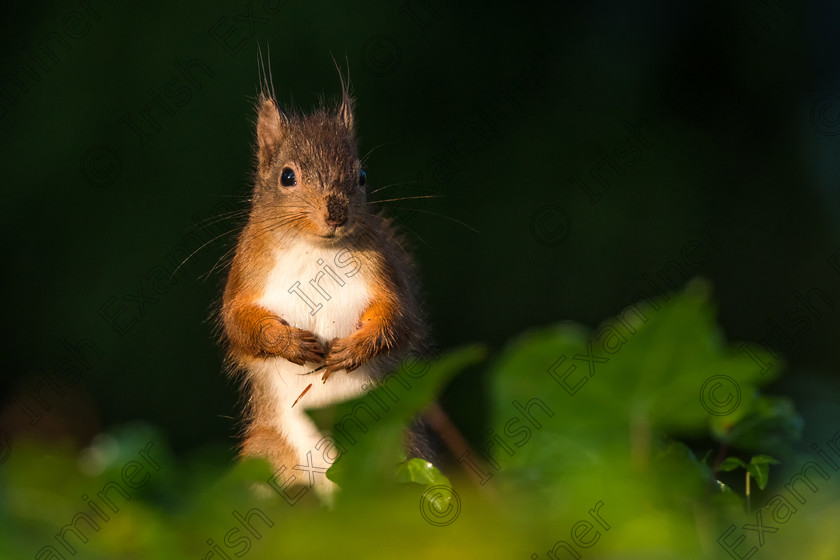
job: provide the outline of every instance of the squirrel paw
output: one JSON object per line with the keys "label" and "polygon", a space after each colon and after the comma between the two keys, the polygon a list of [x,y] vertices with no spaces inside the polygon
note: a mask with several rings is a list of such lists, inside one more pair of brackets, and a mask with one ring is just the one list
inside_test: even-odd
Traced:
{"label": "squirrel paw", "polygon": [[307,362],[318,363],[323,362],[325,357],[325,352],[322,346],[318,341],[313,333],[298,328],[290,327],[290,342],[284,357],[288,360],[298,365],[302,365]]}
{"label": "squirrel paw", "polygon": [[312,332],[290,326],[284,320],[272,317],[262,322],[259,331],[259,344],[262,356],[280,356],[298,365],[302,365],[307,362],[318,363],[323,362],[325,355],[324,349]]}
{"label": "squirrel paw", "polygon": [[334,339],[330,344],[330,349],[326,359],[326,370],[321,378],[325,382],[334,373],[341,370],[346,370],[348,373],[356,369],[365,363],[369,357],[364,352],[358,343],[357,343],[350,337],[339,339]]}

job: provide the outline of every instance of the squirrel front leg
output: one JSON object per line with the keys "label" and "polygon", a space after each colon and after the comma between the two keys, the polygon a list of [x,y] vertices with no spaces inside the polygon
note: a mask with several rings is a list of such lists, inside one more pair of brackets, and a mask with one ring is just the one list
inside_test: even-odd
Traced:
{"label": "squirrel front leg", "polygon": [[324,349],[311,332],[291,326],[282,318],[272,314],[267,310],[256,304],[232,304],[224,311],[225,319],[224,324],[231,344],[237,351],[252,357],[282,357],[295,364],[302,365],[307,362],[323,362],[325,355]]}
{"label": "squirrel front leg", "polygon": [[362,315],[355,331],[350,336],[332,340],[326,360],[326,369],[322,378],[325,382],[332,373],[342,370],[353,371],[375,356],[395,349],[408,339],[410,332],[406,320],[396,303],[390,297],[376,302],[369,306]]}

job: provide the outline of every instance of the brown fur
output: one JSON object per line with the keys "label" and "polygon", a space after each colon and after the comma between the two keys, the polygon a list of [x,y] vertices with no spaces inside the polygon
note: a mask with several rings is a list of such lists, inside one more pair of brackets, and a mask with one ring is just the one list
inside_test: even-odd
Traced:
{"label": "brown fur", "polygon": [[[418,285],[413,265],[390,221],[369,211],[364,188],[359,187],[360,166],[353,129],[352,104],[345,90],[340,108],[334,112],[322,108],[307,116],[281,112],[274,99],[261,94],[258,103],[257,138],[257,167],[249,220],[240,235],[224,292],[220,319],[232,372],[243,372],[247,405],[245,436],[241,454],[267,457],[276,465],[294,465],[297,459],[282,434],[267,424],[277,406],[266,381],[248,373],[250,362],[279,356],[299,365],[307,362],[326,363],[323,379],[341,370],[352,371],[375,356],[386,357],[394,367],[408,351],[424,352],[425,324],[418,300]],[[357,329],[350,336],[331,341],[325,349],[312,333],[294,327],[255,303],[274,264],[272,252],[298,236],[307,236],[351,251],[371,272],[371,304],[359,318]],[[293,190],[279,187],[283,168],[293,169],[299,183]],[[419,433],[411,438],[412,455],[429,454]],[[345,225],[334,226],[345,219]]]}
{"label": "brown fur", "polygon": [[286,466],[292,469],[298,462],[297,452],[286,442],[286,438],[274,428],[254,425],[249,428],[241,447],[241,454],[245,456],[258,457],[267,459],[275,466]]}

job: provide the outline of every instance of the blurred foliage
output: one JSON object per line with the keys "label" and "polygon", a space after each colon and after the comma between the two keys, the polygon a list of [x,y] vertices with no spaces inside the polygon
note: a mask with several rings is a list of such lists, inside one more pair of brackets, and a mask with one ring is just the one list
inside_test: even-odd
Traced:
{"label": "blurred foliage", "polygon": [[[532,331],[512,340],[498,355],[485,359],[483,350],[473,346],[447,353],[432,363],[412,364],[412,382],[335,463],[328,476],[340,481],[341,488],[327,504],[309,491],[292,505],[265,483],[277,475],[262,461],[246,461],[230,469],[224,461],[174,460],[160,432],[141,424],[100,435],[83,451],[32,442],[15,446],[15,458],[0,471],[0,554],[4,558],[70,558],[59,546],[54,557],[40,547],[57,546],[55,536],[80,511],[96,519],[89,497],[101,513],[107,509],[98,491],[117,481],[129,493],[125,498],[112,491],[106,495],[120,511],[108,511],[108,520],[99,519],[98,532],[77,523],[88,539],[84,544],[67,535],[81,558],[550,558],[549,549],[560,559],[573,556],[566,549],[589,558],[742,558],[754,546],[762,558],[836,558],[840,537],[832,530],[840,513],[838,482],[812,474],[815,492],[800,481],[796,487],[804,498],[781,524],[771,504],[810,460],[831,467],[826,457],[787,450],[765,489],[752,492],[753,511],[746,511],[741,488],[725,492],[715,470],[743,463],[733,456],[715,466],[697,458],[687,442],[701,434],[732,452],[746,451],[715,430],[722,418],[730,434],[752,420],[765,398],[758,389],[769,381],[758,364],[725,340],[715,321],[705,282],[695,282],[648,313],[632,316],[625,309],[596,329],[566,323]],[[463,468],[450,473],[451,482],[429,463],[399,457],[404,424],[458,373],[479,360],[491,387],[490,447],[462,457]],[[744,397],[738,404],[703,389],[714,376],[728,376]],[[755,523],[758,511],[765,527],[774,527],[761,541],[746,525]],[[759,486],[767,484],[766,465],[775,461],[762,455],[753,456],[752,465],[762,465]],[[622,333],[626,341],[618,347],[604,341],[606,333]],[[349,412],[371,395],[338,406],[338,413]],[[572,361],[579,366],[564,378]]]}
{"label": "blurred foliage", "polygon": [[736,457],[727,457],[721,464],[719,468],[722,471],[729,471],[734,470],[740,467],[745,469],[747,473],[755,479],[759,488],[763,490],[767,485],[769,477],[769,465],[776,464],[780,463],[775,459],[766,455],[757,455],[752,457],[748,464]]}
{"label": "blurred foliage", "polygon": [[[4,203],[0,207],[0,288],[4,304],[0,320],[6,374],[0,380],[3,429],[86,440],[108,427],[139,419],[160,426],[177,454],[233,438],[237,428],[236,386],[221,373],[221,353],[205,320],[219,298],[226,253],[232,246],[246,197],[253,165],[253,99],[258,87],[258,46],[270,54],[276,93],[282,102],[308,110],[321,98],[337,99],[339,84],[332,58],[349,64],[362,152],[375,199],[444,195],[379,204],[404,230],[422,273],[432,330],[441,348],[452,348],[478,340],[494,348],[525,329],[568,318],[590,325],[621,306],[675,289],[697,274],[712,280],[723,326],[737,340],[763,340],[809,379],[840,369],[839,347],[824,342],[840,338],[838,274],[826,261],[840,248],[836,107],[815,105],[820,98],[838,93],[835,9],[823,2],[626,2],[548,3],[531,7],[490,6],[486,2],[282,1],[176,3],[46,2],[7,2],[0,23],[0,117]],[[480,368],[470,368],[445,390],[441,403],[472,444],[481,445],[489,422],[488,386]],[[34,428],[12,399],[44,412],[27,394],[41,373],[54,373],[72,343],[93,342],[72,393],[46,396],[50,409]],[[799,299],[814,288],[829,296],[831,305],[812,297],[813,313]],[[540,221],[546,207],[564,211],[569,221]],[[799,402],[801,410],[817,410],[811,400]]]}
{"label": "blurred foliage", "polygon": [[[811,461],[821,462],[838,430],[840,227],[837,5],[825,2],[558,2],[517,8],[476,2],[275,2],[133,3],[12,0],[0,21],[0,118],[4,198],[0,210],[0,284],[4,374],[0,379],[0,558],[32,558],[108,481],[118,481],[131,460],[147,466],[150,481],[124,501],[76,555],[93,558],[204,558],[238,522],[231,514],[259,508],[274,524],[231,550],[256,557],[409,556],[540,557],[586,519],[601,536],[582,558],[730,557],[715,540],[733,525],[727,543],[745,535],[738,554],[746,555],[758,536],[743,527]],[[349,64],[361,146],[373,198],[436,197],[379,203],[404,231],[422,272],[432,329],[441,349],[483,341],[491,357],[472,347],[445,356],[329,473],[345,486],[330,511],[311,492],[292,508],[270,490],[252,488],[272,475],[265,464],[243,464],[231,470],[240,407],[207,318],[217,304],[227,256],[241,222],[253,164],[253,100],[258,84],[257,49],[269,50],[277,97],[304,110],[339,93],[333,58]],[[797,483],[806,503],[791,498],[795,513],[768,534],[756,557],[837,558],[838,542],[828,521],[839,518],[833,467],[824,472],[808,471],[819,492]],[[439,391],[441,405],[475,451],[437,469],[420,461],[401,462],[396,442],[405,418]],[[704,284],[694,284],[679,299],[663,299],[694,275],[710,279],[719,307],[717,320]],[[750,514],[742,513],[743,468],[754,470],[766,488],[752,487]],[[648,322],[625,310],[594,328],[583,327],[644,298]],[[151,442],[157,471],[137,453]],[[588,513],[600,500],[607,529]],[[731,338],[759,344],[725,343],[718,322]],[[461,507],[451,526],[439,524]]]}

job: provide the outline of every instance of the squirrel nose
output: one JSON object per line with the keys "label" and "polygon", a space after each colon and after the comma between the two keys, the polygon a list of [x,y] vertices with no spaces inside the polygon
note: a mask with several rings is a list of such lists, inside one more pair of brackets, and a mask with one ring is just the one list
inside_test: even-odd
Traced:
{"label": "squirrel nose", "polygon": [[328,216],[326,219],[326,223],[330,226],[338,227],[343,225],[346,221],[346,217],[334,217]]}
{"label": "squirrel nose", "polygon": [[348,207],[347,203],[330,196],[326,202],[326,208],[327,212],[325,218],[326,223],[330,226],[337,227],[344,225],[347,221]]}

